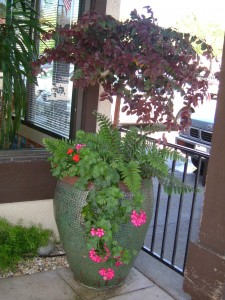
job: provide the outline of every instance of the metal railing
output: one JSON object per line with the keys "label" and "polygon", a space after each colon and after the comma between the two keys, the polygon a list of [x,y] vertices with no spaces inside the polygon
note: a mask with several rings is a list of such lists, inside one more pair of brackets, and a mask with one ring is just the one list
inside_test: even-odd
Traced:
{"label": "metal railing", "polygon": [[[181,181],[190,185],[195,189],[191,193],[167,195],[163,190],[163,186],[156,180],[154,180],[154,207],[152,219],[142,250],[178,273],[182,275],[184,274],[186,259],[190,240],[195,240],[198,238],[198,234],[204,198],[204,191],[209,155],[196,150],[168,143],[166,146],[174,149],[182,154],[187,159],[183,163],[179,161],[168,161],[168,165],[170,166],[170,171],[176,175]],[[121,128],[121,131],[126,132],[127,129]]]}
{"label": "metal railing", "polygon": [[[203,193],[205,182],[209,157],[209,154],[205,154],[188,148],[167,143],[167,146],[181,152],[186,158],[186,162],[182,164],[174,160],[175,161],[168,162],[171,166],[170,170],[184,182],[194,187],[194,191],[190,193],[177,195],[166,195],[163,191],[162,185],[156,181],[154,182],[155,190],[155,198],[153,218],[144,245],[141,249],[183,276],[188,249],[189,241],[197,239],[204,197]],[[190,160],[194,158],[196,166],[195,168]]]}

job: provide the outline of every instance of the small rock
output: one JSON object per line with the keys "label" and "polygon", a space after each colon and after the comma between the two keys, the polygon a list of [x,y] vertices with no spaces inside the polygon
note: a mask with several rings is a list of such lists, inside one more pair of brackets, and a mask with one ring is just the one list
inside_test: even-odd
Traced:
{"label": "small rock", "polygon": [[39,247],[38,251],[38,255],[43,256],[47,256],[51,254],[54,248],[54,246],[52,242],[50,240],[48,244],[48,245],[40,247]]}

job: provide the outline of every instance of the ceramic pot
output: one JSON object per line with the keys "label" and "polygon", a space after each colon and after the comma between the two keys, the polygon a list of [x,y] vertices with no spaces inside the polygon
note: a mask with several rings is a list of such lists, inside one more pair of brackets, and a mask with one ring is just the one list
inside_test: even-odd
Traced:
{"label": "ceramic pot", "polygon": [[104,280],[102,276],[99,275],[99,269],[105,267],[104,263],[95,263],[90,259],[86,243],[86,236],[82,214],[82,209],[86,202],[88,191],[81,191],[74,186],[74,178],[66,178],[57,182],[54,198],[54,210],[55,218],[61,241],[63,246],[71,269],[74,275],[76,281],[88,287],[98,289],[103,289],[117,287],[123,284],[133,265],[135,259],[143,244],[151,219],[153,207],[153,189],[151,180],[144,180],[142,183],[142,189],[144,196],[144,200],[142,209],[145,210],[147,217],[147,221],[142,227],[136,227],[129,222],[128,224],[122,224],[119,231],[116,235],[115,238],[121,246],[126,248],[136,253],[128,264],[121,265],[118,267],[111,267],[115,272],[115,277],[111,280]]}

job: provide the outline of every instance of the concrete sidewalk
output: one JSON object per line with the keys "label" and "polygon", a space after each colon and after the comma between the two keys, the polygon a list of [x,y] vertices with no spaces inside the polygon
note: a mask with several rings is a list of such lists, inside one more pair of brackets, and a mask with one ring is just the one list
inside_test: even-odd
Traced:
{"label": "concrete sidewalk", "polygon": [[102,291],[87,288],[79,284],[73,279],[73,275],[70,269],[66,268],[61,268],[53,271],[42,272],[30,275],[26,275],[4,279],[0,279],[0,300],[77,300],[93,300],[91,299],[100,300],[110,299],[117,300],[137,300],[141,299],[154,300],[172,300],[174,299],[137,270],[138,269],[133,268],[130,273],[125,283],[121,287]]}

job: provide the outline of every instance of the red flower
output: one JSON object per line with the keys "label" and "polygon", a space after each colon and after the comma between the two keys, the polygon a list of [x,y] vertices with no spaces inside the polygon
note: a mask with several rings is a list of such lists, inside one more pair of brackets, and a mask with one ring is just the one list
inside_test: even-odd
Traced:
{"label": "red flower", "polygon": [[67,152],[68,155],[72,154],[74,150],[72,149],[68,149]]}
{"label": "red flower", "polygon": [[80,158],[78,154],[76,154],[73,156],[73,160],[76,162],[77,162],[81,159]]}

